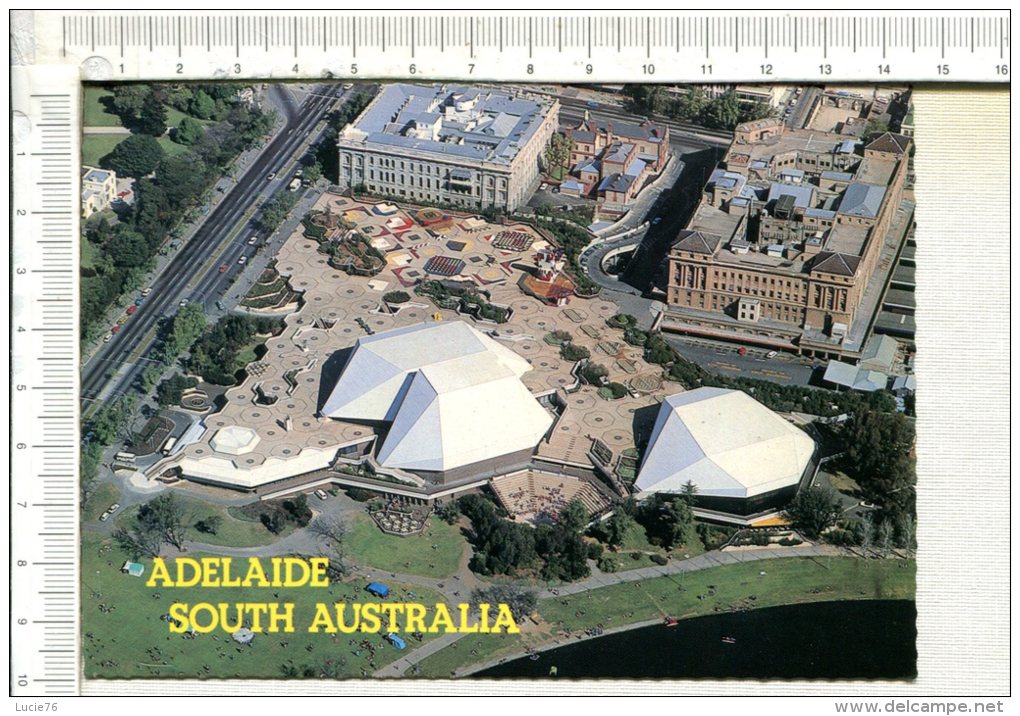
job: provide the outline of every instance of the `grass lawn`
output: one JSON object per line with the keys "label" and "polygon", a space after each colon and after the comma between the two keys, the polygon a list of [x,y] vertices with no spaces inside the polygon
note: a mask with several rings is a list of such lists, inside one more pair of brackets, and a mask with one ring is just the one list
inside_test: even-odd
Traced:
{"label": "grass lawn", "polygon": [[98,167],[101,158],[112,152],[115,146],[125,139],[129,135],[121,134],[91,134],[82,136],[82,161],[84,165]]}
{"label": "grass lawn", "polygon": [[113,504],[119,502],[120,498],[120,491],[114,484],[107,482],[98,486],[83,507],[82,514],[82,521],[89,522],[97,520],[105,510]]}
{"label": "grass lawn", "polygon": [[[361,602],[378,601],[365,593],[363,579],[319,588],[150,588],[145,586],[153,561],[144,558],[145,576],[136,579],[118,571],[126,558],[111,541],[86,532],[82,539],[82,619],[84,674],[88,678],[280,678],[293,673],[310,678],[360,678],[364,670],[371,673],[404,654],[385,642],[382,634],[359,634],[356,639],[370,641],[372,649],[350,644],[353,635],[306,632],[315,614],[315,604],[349,600]],[[201,602],[233,604],[239,602],[294,602],[294,633],[257,633],[251,646],[238,646],[225,631],[218,630],[189,639],[169,632],[168,624],[160,619],[174,602],[193,604]],[[415,601],[430,605],[442,601],[441,595],[421,587],[389,582],[392,591],[389,601]],[[412,639],[408,639],[409,651],[419,644]],[[232,607],[226,617],[231,621],[235,619]],[[435,636],[426,634],[425,643]],[[409,599],[409,590],[417,596]]]}
{"label": "grass lawn", "polygon": [[[216,534],[202,533],[193,528],[189,530],[188,539],[206,544],[239,547],[251,547],[269,544],[294,531],[294,525],[289,523],[279,535],[274,535],[268,531],[264,525],[257,521],[237,518],[227,507],[210,503],[177,493],[176,496],[183,505],[190,516],[190,525],[214,515],[223,518]],[[140,506],[136,505],[126,509],[117,519],[118,526],[127,528],[136,518]]]}
{"label": "grass lawn", "polygon": [[113,93],[106,89],[98,87],[85,87],[83,98],[83,121],[85,127],[119,127],[123,124],[118,116],[109,112],[101,100],[107,97],[112,97]]}
{"label": "grass lawn", "polygon": [[[565,631],[574,632],[600,624],[609,628],[672,616],[686,618],[741,609],[814,602],[859,599],[914,599],[916,562],[912,560],[866,560],[839,557],[830,559],[792,558],[728,565],[690,573],[684,576],[675,575],[605,587],[574,595],[541,600],[537,609],[544,627],[497,639],[489,635],[470,635],[460,640],[456,649],[445,648],[421,662],[421,676],[448,677],[451,671],[467,664],[483,662],[492,657],[517,653],[527,646],[536,646]],[[476,656],[470,653],[472,649],[480,651]]]}
{"label": "grass lawn", "polygon": [[157,140],[168,157],[174,157],[186,153],[191,148],[185,145],[176,143],[171,140],[168,133]]}
{"label": "grass lawn", "polygon": [[426,531],[420,535],[403,537],[382,533],[368,515],[359,514],[351,521],[347,547],[349,557],[360,564],[388,571],[440,578],[451,576],[456,572],[461,558],[467,545],[465,538],[460,534],[460,528],[435,518],[430,518]]}

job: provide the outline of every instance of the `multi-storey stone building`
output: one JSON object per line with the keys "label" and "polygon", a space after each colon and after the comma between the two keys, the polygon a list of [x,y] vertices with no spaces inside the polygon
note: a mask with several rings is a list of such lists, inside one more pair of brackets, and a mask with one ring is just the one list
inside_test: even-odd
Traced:
{"label": "multi-storey stone building", "polygon": [[[891,232],[901,202],[911,139],[887,132],[865,144],[852,134],[789,128],[774,118],[739,125],[732,144],[720,165],[709,177],[703,196],[686,229],[680,232],[668,255],[667,309],[662,329],[758,344],[823,357],[856,357],[861,351],[906,223],[903,216]],[[851,107],[843,125],[857,133],[856,120],[867,108]]]}
{"label": "multi-storey stone building", "polygon": [[367,192],[421,202],[512,211],[529,199],[540,179],[543,152],[558,125],[558,101],[493,90],[459,86],[394,84],[385,86],[355,121],[342,129],[339,136],[339,185],[344,188],[362,188]]}

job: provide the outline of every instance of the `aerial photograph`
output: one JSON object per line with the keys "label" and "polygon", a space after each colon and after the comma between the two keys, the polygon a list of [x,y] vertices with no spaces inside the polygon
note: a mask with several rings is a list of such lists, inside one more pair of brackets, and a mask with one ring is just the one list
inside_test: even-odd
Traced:
{"label": "aerial photograph", "polygon": [[908,85],[463,84],[409,81],[272,81],[88,84],[83,89],[81,151],[81,660],[85,680],[158,679],[840,679],[911,680],[917,677],[913,106]]}

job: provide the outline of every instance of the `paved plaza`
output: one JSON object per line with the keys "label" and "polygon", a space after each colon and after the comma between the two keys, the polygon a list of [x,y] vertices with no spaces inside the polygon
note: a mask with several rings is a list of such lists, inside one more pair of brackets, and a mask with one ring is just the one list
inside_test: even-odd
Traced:
{"label": "paved plaza", "polygon": [[[679,384],[663,382],[661,368],[644,362],[641,348],[623,342],[623,332],[605,324],[619,309],[610,300],[571,298],[564,306],[550,306],[522,292],[517,282],[535,269],[535,253],[548,244],[536,228],[523,224],[493,226],[478,218],[430,209],[405,209],[387,203],[371,204],[326,192],[314,207],[338,218],[330,223],[338,238],[355,227],[385,258],[385,267],[376,276],[354,276],[331,266],[328,257],[300,226],[279,250],[276,269],[303,298],[299,307],[253,314],[281,316],[286,324],[282,332],[266,341],[266,354],[250,367],[246,381],[226,391],[224,408],[205,417],[205,431],[178,454],[159,464],[156,474],[185,458],[190,466],[200,462],[220,471],[241,475],[235,484],[249,487],[282,477],[305,473],[328,466],[340,447],[363,441],[372,433],[371,427],[316,416],[358,337],[429,321],[466,321],[526,359],[534,368],[521,379],[536,397],[558,391],[567,406],[537,450],[538,456],[586,466],[592,438],[599,438],[616,455],[635,444],[635,433],[647,435],[661,397],[681,391]],[[489,303],[512,309],[508,322],[497,324],[438,307],[430,298],[413,293],[420,278],[465,281],[489,293]],[[609,380],[626,385],[633,393],[617,400],[605,400],[589,385],[575,389],[574,363],[561,358],[559,346],[545,338],[555,331],[567,331],[575,344],[589,349],[592,361],[605,366]],[[394,291],[405,291],[412,299],[399,305],[384,301],[383,296]]]}

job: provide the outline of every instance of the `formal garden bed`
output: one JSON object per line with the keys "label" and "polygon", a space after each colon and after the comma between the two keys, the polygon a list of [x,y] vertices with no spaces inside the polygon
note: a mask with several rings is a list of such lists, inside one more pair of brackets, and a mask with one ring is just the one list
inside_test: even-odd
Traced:
{"label": "formal garden bed", "polygon": [[499,324],[506,323],[513,313],[511,308],[490,302],[488,293],[465,285],[460,285],[439,281],[421,281],[415,286],[414,293],[427,297],[440,308],[457,311],[462,314],[471,316],[478,320]]}

